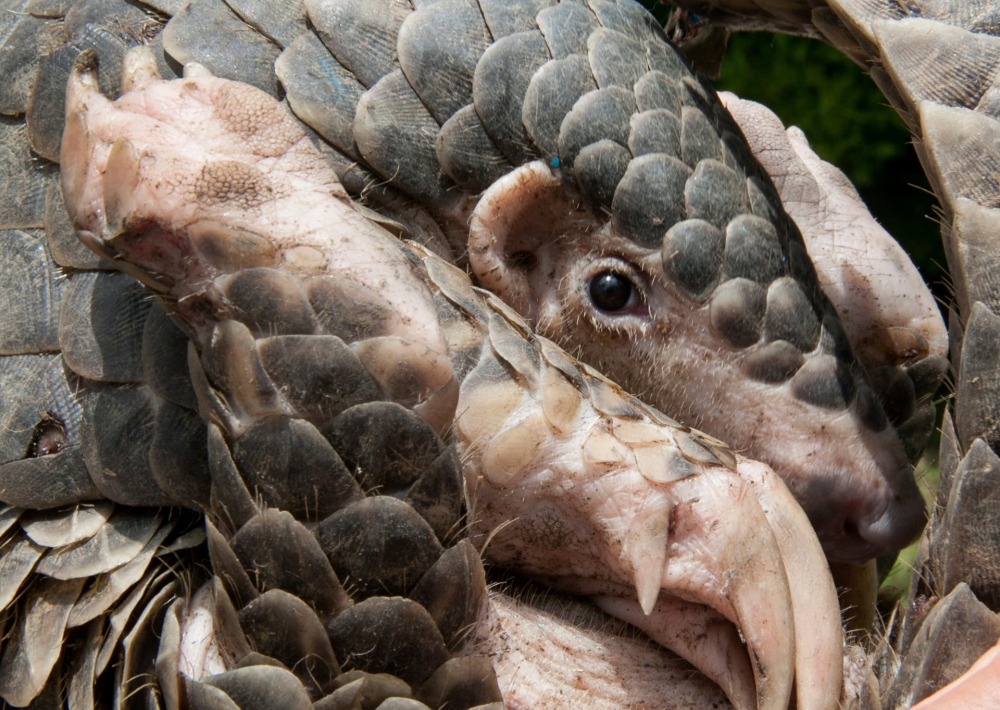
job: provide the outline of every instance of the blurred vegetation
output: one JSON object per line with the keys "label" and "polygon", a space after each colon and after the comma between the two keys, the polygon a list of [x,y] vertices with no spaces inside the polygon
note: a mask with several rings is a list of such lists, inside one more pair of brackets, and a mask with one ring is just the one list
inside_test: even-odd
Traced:
{"label": "blurred vegetation", "polygon": [[787,125],[795,124],[803,128],[817,153],[847,172],[859,188],[868,189],[876,186],[886,178],[886,168],[906,159],[911,152],[908,147],[909,135],[900,119],[887,105],[881,94],[861,70],[830,47],[817,41],[780,35],[738,34],[731,39],[724,61],[718,86],[771,107]]}

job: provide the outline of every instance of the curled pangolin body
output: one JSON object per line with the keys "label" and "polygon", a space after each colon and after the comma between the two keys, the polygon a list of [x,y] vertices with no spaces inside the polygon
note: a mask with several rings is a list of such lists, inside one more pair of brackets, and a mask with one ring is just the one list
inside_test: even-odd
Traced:
{"label": "curled pangolin body", "polygon": [[[338,658],[353,666],[401,675],[421,696],[438,686],[431,669],[444,660],[418,610],[434,610],[462,630],[462,638],[479,626],[461,610],[476,610],[478,594],[460,603],[462,566],[425,567],[440,555],[467,559],[462,552],[442,551],[426,524],[458,525],[447,509],[420,505],[449,482],[447,466],[418,470],[422,428],[454,440],[462,462],[463,488],[470,501],[469,529],[491,549],[490,559],[573,592],[589,594],[613,615],[643,618],[650,636],[700,666],[738,705],[785,706],[793,688],[803,703],[829,704],[840,684],[840,635],[833,589],[805,517],[767,469],[735,456],[719,442],[667,419],[532,333],[522,319],[495,297],[478,294],[461,273],[428,252],[399,242],[359,215],[298,125],[267,96],[248,86],[221,80],[192,64],[184,81],[159,81],[148,51],[130,53],[123,83],[133,89],[113,105],[98,93],[93,68],[82,60],[70,83],[62,159],[64,195],[80,237],[165,297],[193,339],[188,363],[201,416],[211,422],[209,515],[221,521],[208,543],[223,583],[177,611],[185,693],[200,693],[198,683],[222,682],[232,667],[268,665],[246,648],[277,648],[280,664],[299,671],[315,697],[337,687],[339,676],[320,686],[310,665],[290,662],[306,653],[300,642],[281,641],[310,605],[293,595],[270,595],[264,618],[253,612],[254,588],[223,546],[234,527],[247,526],[262,506],[278,506],[310,525],[331,565],[359,602],[344,610],[317,610]],[[244,632],[222,624],[225,607],[203,610],[200,605],[228,593]],[[690,615],[728,633],[678,634]],[[504,686],[512,703],[525,698],[517,669]],[[809,567],[806,585],[789,585],[787,569]],[[380,486],[358,501],[355,479]],[[218,198],[236,178],[243,185],[233,200]],[[403,493],[412,481],[410,507],[381,491]],[[339,411],[355,396],[385,398]],[[647,690],[637,701],[647,704],[664,692]],[[401,451],[380,471],[386,448]],[[422,602],[384,595],[407,591]],[[338,460],[354,462],[353,479],[346,472]],[[364,439],[377,444],[364,457]]]}
{"label": "curled pangolin body", "polygon": [[[383,511],[364,509],[359,520],[384,515],[407,531],[406,541],[426,540],[426,546],[414,556],[423,561],[416,568],[397,572],[405,581],[417,574],[429,575],[435,564],[445,565],[441,546],[455,541],[449,534],[463,514],[463,498],[456,494],[457,464],[441,429],[434,430],[425,418],[416,417],[400,409],[377,405],[377,393],[392,391],[393,399],[411,405],[420,399],[418,396],[409,401],[388,382],[367,374],[374,383],[366,391],[346,393],[343,401],[312,403],[303,400],[315,383],[295,380],[303,375],[288,363],[302,362],[305,356],[323,360],[323,365],[334,380],[364,381],[361,371],[377,361],[368,359],[371,349],[364,351],[364,357],[346,351],[345,342],[355,342],[370,334],[373,322],[392,317],[378,306],[377,296],[367,316],[357,319],[359,322],[337,323],[334,332],[351,334],[341,338],[341,346],[316,347],[281,337],[296,338],[296,333],[278,332],[290,323],[308,323],[309,326],[331,316],[332,309],[325,308],[323,298],[335,304],[340,294],[323,293],[324,288],[311,286],[301,298],[309,307],[295,308],[296,298],[282,299],[280,302],[241,303],[239,293],[251,295],[260,290],[258,283],[232,284],[232,292],[226,292],[251,324],[247,333],[237,330],[220,335],[219,340],[203,350],[200,357],[206,376],[213,380],[231,378],[231,382],[264,382],[256,373],[266,372],[268,378],[279,377],[282,392],[304,393],[293,405],[313,413],[315,407],[343,407],[343,411],[321,411],[328,421],[319,438],[314,423],[311,429],[278,417],[276,422],[247,424],[240,447],[221,439],[219,434],[207,433],[191,411],[198,405],[198,397],[208,396],[189,385],[186,338],[176,332],[156,306],[150,306],[125,277],[100,274],[74,276],[62,297],[64,339],[58,337],[59,326],[53,326],[56,318],[48,319],[39,336],[19,335],[28,343],[12,346],[12,354],[63,349],[69,370],[58,356],[12,355],[10,369],[3,370],[7,382],[29,380],[40,383],[32,394],[20,398],[18,431],[32,431],[27,447],[50,454],[46,457],[21,460],[23,450],[5,466],[5,481],[24,481],[33,466],[49,469],[44,475],[32,475],[30,480],[43,482],[51,488],[21,486],[14,493],[20,506],[43,508],[106,497],[126,506],[161,506],[178,504],[225,510],[231,519],[224,520],[229,529],[214,533],[209,529],[208,545],[218,570],[233,570],[225,585],[216,587],[213,602],[221,618],[227,615],[225,599],[230,598],[239,608],[240,627],[244,630],[233,634],[240,651],[239,633],[264,635],[259,619],[280,619],[280,624],[295,616],[293,603],[277,594],[271,594],[272,589],[287,589],[287,584],[251,579],[249,588],[236,570],[260,564],[249,562],[247,548],[269,548],[274,537],[318,539],[326,558],[336,557],[340,569],[352,569],[349,561],[340,561],[339,553],[331,550],[334,538],[351,537],[342,530],[355,530],[348,514],[316,532],[305,529],[301,521],[328,520],[340,514],[338,511],[318,508],[314,501],[302,499],[269,479],[270,470],[265,470],[259,462],[264,458],[278,470],[294,471],[308,479],[317,470],[317,461],[333,461],[336,456],[350,472],[365,472],[357,477],[328,480],[326,474],[335,464],[323,468],[323,485],[332,487],[331,497],[323,500],[353,501],[346,509],[354,505],[367,505],[368,498],[360,499],[357,489],[378,488],[408,499],[434,535],[416,533],[421,524],[408,513],[399,515],[412,519],[407,528],[406,523],[396,521],[396,504],[386,502]],[[781,272],[780,282],[772,257],[766,264],[757,263],[769,254],[782,252],[787,235],[774,236],[766,228],[739,231],[739,236],[732,236],[743,223],[730,229],[732,215],[716,215],[712,204],[702,204],[699,196],[715,197],[717,184],[735,184],[737,193],[745,188],[733,180],[724,141],[710,149],[720,151],[716,157],[688,156],[695,167],[687,166],[683,182],[662,165],[653,165],[655,161],[639,161],[627,159],[616,146],[641,154],[641,146],[671,133],[670,121],[658,106],[639,113],[651,113],[635,127],[619,124],[599,127],[621,139],[614,147],[595,142],[585,131],[592,130],[595,117],[615,116],[616,97],[622,94],[609,87],[605,93],[599,83],[593,104],[596,105],[593,116],[585,113],[574,123],[584,134],[582,137],[568,130],[564,143],[561,135],[555,136],[554,149],[544,153],[544,138],[512,134],[501,102],[495,111],[484,109],[483,112],[499,123],[485,134],[486,141],[499,150],[486,164],[461,162],[474,154],[478,157],[484,154],[477,149],[483,142],[485,128],[477,127],[474,120],[480,114],[470,115],[460,93],[444,97],[441,106],[427,100],[408,86],[421,86],[420,79],[401,82],[408,60],[420,64],[420,60],[400,56],[403,72],[387,60],[386,71],[352,64],[349,58],[338,56],[344,66],[349,66],[358,83],[354,104],[348,104],[343,110],[354,114],[360,108],[368,112],[366,115],[384,119],[380,100],[394,106],[410,107],[417,113],[413,121],[369,128],[369,142],[366,145],[363,130],[355,128],[354,140],[359,151],[365,146],[364,158],[378,175],[391,180],[391,189],[381,185],[371,174],[365,174],[356,167],[341,171],[345,184],[369,195],[372,202],[393,216],[411,235],[443,221],[446,227],[440,231],[447,242],[449,214],[462,214],[462,204],[457,204],[451,181],[471,193],[488,185],[497,177],[530,157],[537,157],[535,150],[551,162],[558,156],[560,167],[576,181],[576,191],[594,209],[611,209],[612,222],[638,236],[638,242],[655,241],[650,225],[663,216],[647,213],[648,205],[638,198],[629,200],[629,179],[649,178],[642,170],[657,170],[664,183],[683,184],[679,189],[686,196],[688,184],[695,197],[692,214],[670,215],[671,219],[686,218],[693,221],[688,225],[711,233],[720,244],[718,249],[728,255],[723,272],[701,267],[702,262],[713,262],[700,251],[671,250],[668,273],[691,293],[710,293],[722,304],[716,310],[734,317],[716,317],[714,323],[720,334],[737,346],[778,341],[802,342],[799,353],[811,346],[820,348],[820,356],[836,357],[837,341],[833,335],[824,339],[819,334],[819,322],[828,322],[823,314],[824,305],[816,305],[818,297],[809,288],[798,286]],[[150,512],[138,538],[143,540],[142,550],[156,553],[149,557],[134,553],[134,544],[113,560],[107,570],[82,567],[70,574],[70,582],[46,586],[43,598],[52,598],[57,608],[66,610],[67,618],[79,622],[72,624],[60,616],[44,619],[58,628],[86,629],[88,646],[92,653],[83,655],[84,660],[97,656],[93,666],[74,673],[74,692],[86,694],[87,673],[98,676],[109,668],[108,661],[117,642],[99,639],[100,632],[80,620],[86,615],[70,610],[79,594],[80,575],[117,574],[120,559],[138,560],[133,569],[141,575],[140,586],[125,586],[135,598],[128,597],[116,607],[122,597],[106,594],[107,606],[98,608],[97,616],[114,609],[124,617],[129,617],[126,604],[140,605],[144,612],[130,628],[135,633],[122,644],[127,662],[122,666],[122,678],[129,678],[130,669],[137,669],[144,643],[150,641],[150,629],[161,623],[161,611],[176,591],[176,581],[169,575],[157,574],[165,554],[185,554],[192,544],[197,544],[197,525],[183,515],[161,515]],[[247,53],[228,71],[210,62],[213,47],[203,45],[193,48],[187,35],[207,21],[220,28],[220,35],[236,22],[245,27],[227,7],[210,3],[196,3],[177,15],[173,28],[161,35],[169,53],[178,61],[193,59],[208,64],[216,72],[252,80],[266,90],[277,91],[277,84],[270,73],[270,63],[276,58],[275,44],[292,49],[305,23],[288,27],[288,17],[282,17],[282,28],[266,24],[266,18],[251,18],[252,9],[242,9],[243,16],[273,41],[262,41],[255,35],[242,32],[240,43],[248,45]],[[449,547],[446,553],[458,560],[460,572],[442,582],[447,587],[454,579],[468,580],[457,592],[465,601],[466,616],[445,621],[433,619],[444,646],[434,645],[434,635],[430,630],[412,635],[430,643],[433,648],[421,646],[402,655],[423,658],[432,666],[447,656],[448,639],[456,629],[463,628],[475,616],[476,600],[482,598],[483,589],[479,582],[478,556],[463,552],[466,549],[460,542]],[[52,181],[52,171],[23,160],[18,165],[36,179],[22,181],[36,189],[28,198],[16,202],[23,215],[18,215],[8,223],[18,227],[47,228],[51,245],[58,239],[52,235],[72,236],[61,213],[60,197]],[[339,647],[331,654],[321,640],[316,647],[255,651],[276,658],[284,654],[286,659],[300,658],[308,654],[321,660],[293,671],[307,692],[314,695],[327,691],[339,680],[336,658],[354,657],[349,648]],[[422,461],[423,471],[419,467],[401,475],[391,454],[382,461],[369,461],[370,452],[346,452],[340,446],[332,446],[338,452],[331,457],[328,449],[333,442],[346,442],[349,449],[356,431],[370,431],[381,426],[403,435],[405,459]],[[96,46],[113,55],[142,34],[149,19],[141,14],[127,14],[133,25],[124,24],[128,31],[99,30],[82,19],[83,9],[75,17],[68,15],[66,25],[76,27],[71,39],[82,46]],[[225,479],[234,469],[242,472],[243,483],[249,490],[272,491],[282,508],[293,511],[291,522],[280,523],[255,510],[252,495],[242,493],[232,477]],[[841,396],[845,391],[851,392],[848,401],[837,400],[836,406],[843,407],[853,399],[856,387],[844,385],[842,372],[837,370],[836,387],[821,386],[831,381],[830,373],[820,367],[810,382],[816,385],[798,388],[823,400],[814,404],[830,406],[830,397]],[[45,128],[42,110],[28,108],[30,134],[36,151],[42,156],[57,157],[57,139],[62,126]],[[17,639],[7,652],[7,668],[19,668],[20,659],[35,652],[31,645],[29,623],[40,617],[22,613]],[[39,542],[29,534],[30,546],[18,530],[28,530],[37,522],[37,514],[24,514],[19,520],[16,511],[7,512],[8,528],[31,559]],[[89,334],[77,338],[76,314],[95,314],[98,320],[105,312],[128,313],[129,318],[116,321],[110,330],[99,323],[83,330]],[[30,264],[43,264],[47,257],[34,234],[18,233],[10,238],[19,252],[31,255]],[[376,154],[388,144],[370,137],[398,127],[413,132],[397,145],[407,145],[406,152],[386,155]],[[71,240],[65,239],[62,247],[50,247],[53,253],[63,249],[67,257],[59,263],[88,269],[99,265],[91,256],[76,251]],[[421,615],[421,622],[413,621],[412,606],[400,603],[398,608],[370,612],[375,619],[394,614],[412,627],[423,630],[431,628]],[[340,593],[334,591],[332,599],[318,599],[315,592],[296,592],[311,608],[335,609],[348,605]],[[267,387],[251,387],[244,394],[254,406],[274,406],[279,413],[285,405],[273,401],[275,396]],[[380,667],[421,685],[427,679],[426,670],[396,669],[394,658],[379,658]],[[772,303],[797,303],[803,297],[812,304],[815,323],[806,316],[801,308],[791,308],[793,316],[783,319],[774,315],[778,310]],[[356,601],[366,599],[375,587],[385,593],[386,582],[365,582],[363,572],[350,574],[359,584],[358,590],[350,590]],[[28,579],[30,575],[56,578],[49,567],[33,567],[34,562],[21,562],[13,579]],[[379,83],[380,77],[398,73],[395,81],[387,80],[383,89],[409,92],[410,102],[396,93],[388,93],[389,99],[380,94],[370,94],[363,89]],[[621,19],[625,28],[646,32],[651,28],[643,15],[634,13]],[[530,57],[533,49],[532,40],[524,37],[508,49],[520,58],[512,64],[520,64],[523,57]],[[243,353],[238,377],[226,374],[222,368],[212,372],[212,363],[226,363],[230,367],[233,353]],[[212,500],[212,494],[228,489],[224,485],[210,489],[205,484],[227,479],[237,492],[231,500]],[[40,284],[40,290],[54,292],[63,287],[54,283],[44,268],[39,268],[33,283]],[[584,27],[580,36],[593,36],[595,46],[608,39],[617,40],[611,25],[596,33]],[[114,522],[107,531],[108,540],[132,539],[131,532],[117,538],[110,534],[129,522],[119,522],[117,512],[109,512],[103,519]],[[470,43],[469,23],[461,22],[461,7],[446,16],[459,19],[454,20],[462,35],[462,41]],[[64,80],[72,60],[51,60],[42,69],[57,75],[62,66]],[[343,123],[333,122],[327,133],[322,126],[311,124],[338,148],[335,134],[345,128]],[[284,295],[297,292],[297,284],[282,284],[277,276],[267,286]],[[284,682],[280,671],[259,672],[261,685]],[[117,73],[112,59],[102,53],[102,78],[113,77]],[[347,638],[367,650],[370,639],[345,633],[339,636],[329,629],[331,638]],[[701,244],[680,231],[669,237],[671,245]],[[286,79],[289,101],[304,119],[303,104],[295,105],[291,78]],[[428,170],[428,156],[445,168],[444,186],[436,169]],[[699,143],[695,137],[682,141],[681,156]],[[746,239],[758,248],[741,250],[731,240]],[[495,37],[501,31],[490,24],[485,2],[482,17],[486,19],[488,31]],[[170,620],[180,613],[177,607],[169,607],[164,628],[172,628]],[[192,685],[184,691],[193,695],[217,692]],[[409,198],[419,199],[433,214],[429,219]],[[443,695],[423,696],[432,706],[447,698],[446,690]],[[224,692],[237,692],[222,679],[212,686]],[[300,43],[317,50],[316,35],[310,34]],[[271,444],[277,440],[280,463],[272,464]],[[94,352],[122,352],[115,359],[93,357]],[[374,54],[365,47],[355,49],[365,63]],[[473,666],[459,674],[461,678],[472,677],[482,669]],[[700,119],[692,118],[685,123],[682,107],[678,132]],[[40,106],[44,92],[37,88],[31,107]],[[365,560],[371,556],[363,545],[352,552]],[[27,14],[25,23],[45,24],[47,20]],[[188,475],[177,477],[176,461],[187,461],[182,470]],[[449,136],[472,141],[473,151],[466,143],[450,143]],[[85,384],[82,398],[71,396],[81,381]],[[699,94],[697,82],[677,85]],[[595,75],[606,70],[613,76],[617,68],[594,67]],[[490,689],[475,698],[497,700]],[[393,23],[390,14],[367,20]],[[322,23],[312,18],[321,40],[324,38]],[[323,637],[303,630],[300,636],[309,640]],[[564,20],[553,24],[554,28],[572,27],[572,23]],[[470,352],[464,361],[471,369],[476,353]],[[126,389],[96,383],[131,383]],[[432,129],[438,136],[428,143],[428,131],[413,128]],[[261,599],[270,594],[266,602],[252,605],[248,598]],[[510,21],[510,37],[522,26]],[[56,425],[45,423],[44,414],[49,411]],[[254,535],[268,535],[268,543],[255,541]],[[134,434],[137,429],[151,434],[144,440]],[[493,343],[507,343],[498,331]],[[516,369],[514,353],[505,362]],[[627,119],[636,109],[619,110]],[[605,57],[615,53],[595,50],[595,55]],[[688,134],[697,134],[700,126],[688,127]],[[349,685],[357,676],[349,676],[340,683]],[[268,339],[267,346],[253,345],[257,340]],[[760,274],[766,274],[766,284],[759,285]],[[242,681],[250,676],[233,670]],[[109,91],[113,91],[114,78],[108,78]],[[402,161],[415,160],[411,170]],[[238,564],[226,566],[226,561],[236,558]],[[765,289],[767,296],[749,294]],[[771,372],[776,368],[768,364],[762,371]],[[753,212],[749,194],[745,206]],[[462,66],[455,68],[456,76],[462,76]],[[475,80],[469,85],[475,99]],[[543,136],[545,126],[538,127],[538,136]],[[473,316],[480,319],[485,314],[478,310]],[[504,58],[498,49],[498,67]],[[438,510],[440,501],[445,501],[444,511]],[[295,698],[308,697],[294,690]],[[324,533],[321,531],[337,529],[337,534]],[[699,175],[697,166],[707,160]],[[619,43],[621,47],[632,47],[630,42]],[[76,50],[66,51],[65,56],[75,55]],[[208,460],[198,452],[209,451]],[[344,144],[355,150],[351,139]],[[618,189],[625,184],[616,204]],[[573,139],[584,147],[574,148]],[[268,442],[267,448],[253,441]],[[247,356],[246,353],[260,352],[260,355]],[[426,91],[434,91],[432,81]],[[478,58],[481,49],[471,53]],[[121,446],[123,440],[129,441],[129,446]],[[680,170],[673,162],[667,166]],[[117,343],[132,343],[124,348]],[[420,500],[427,501],[422,511]],[[373,685],[375,681],[366,679],[364,682]],[[531,86],[524,89],[527,98]],[[721,202],[731,206],[729,198]],[[435,507],[434,515],[426,508]],[[283,63],[278,63],[279,77]],[[601,7],[610,12],[611,5]],[[164,690],[165,694],[181,690]],[[83,631],[72,632],[84,637]],[[60,467],[58,475],[51,470]],[[195,532],[187,533],[193,524]],[[46,692],[59,692],[48,687]],[[350,155],[348,157],[358,159],[360,155]],[[26,318],[33,323],[40,319]],[[716,226],[711,220],[721,220]]]}

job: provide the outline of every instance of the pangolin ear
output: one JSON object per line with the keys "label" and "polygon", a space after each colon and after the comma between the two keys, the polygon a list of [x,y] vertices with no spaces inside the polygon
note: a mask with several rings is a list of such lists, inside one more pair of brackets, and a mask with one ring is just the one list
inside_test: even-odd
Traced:
{"label": "pangolin ear", "polygon": [[531,318],[532,290],[532,273],[547,261],[545,250],[579,219],[580,209],[579,200],[566,190],[560,178],[543,161],[535,161],[519,167],[494,183],[482,196],[471,217],[468,244],[471,268],[480,286],[493,292],[522,314]]}

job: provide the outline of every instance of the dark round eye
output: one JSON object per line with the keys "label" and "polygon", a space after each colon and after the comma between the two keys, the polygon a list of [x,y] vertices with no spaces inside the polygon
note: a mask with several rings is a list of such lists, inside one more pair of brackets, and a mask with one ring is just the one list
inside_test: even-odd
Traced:
{"label": "dark round eye", "polygon": [[627,277],[612,271],[607,271],[597,274],[589,283],[589,295],[594,305],[599,309],[606,312],[615,312],[623,310],[634,303],[636,290],[632,283]]}

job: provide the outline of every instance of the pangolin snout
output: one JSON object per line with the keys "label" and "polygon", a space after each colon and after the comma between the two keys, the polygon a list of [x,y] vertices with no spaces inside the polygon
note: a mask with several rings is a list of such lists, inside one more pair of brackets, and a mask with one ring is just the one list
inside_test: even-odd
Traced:
{"label": "pangolin snout", "polygon": [[925,503],[911,475],[901,476],[896,489],[885,488],[880,495],[872,496],[860,489],[852,478],[841,473],[832,473],[822,478],[832,482],[827,495],[812,496],[804,507],[830,561],[858,563],[901,549],[911,543],[921,531],[927,519]]}

